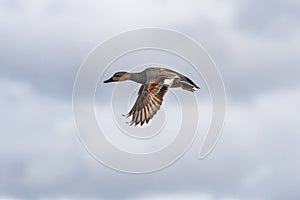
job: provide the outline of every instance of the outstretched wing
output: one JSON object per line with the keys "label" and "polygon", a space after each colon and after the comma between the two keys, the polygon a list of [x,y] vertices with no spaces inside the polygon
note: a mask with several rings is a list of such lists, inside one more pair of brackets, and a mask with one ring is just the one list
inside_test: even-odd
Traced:
{"label": "outstretched wing", "polygon": [[132,121],[131,119],[130,125],[134,124],[136,125],[140,123],[141,127],[145,122],[147,123],[150,121],[157,112],[159,110],[163,100],[164,95],[165,95],[168,90],[169,85],[164,84],[160,82],[160,83],[155,82],[151,82],[149,83],[141,86],[138,93],[138,97],[134,105],[127,115],[127,117],[132,116]]}

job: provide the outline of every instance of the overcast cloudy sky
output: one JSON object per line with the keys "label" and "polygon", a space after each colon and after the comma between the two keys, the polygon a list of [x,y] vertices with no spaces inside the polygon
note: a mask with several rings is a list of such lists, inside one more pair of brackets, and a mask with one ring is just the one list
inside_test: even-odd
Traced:
{"label": "overcast cloudy sky", "polygon": [[[191,1],[169,0],[138,0],[120,1],[114,0],[96,1],[47,0],[39,1],[1,0],[0,6],[0,109],[2,113],[0,123],[0,199],[196,199],[273,199],[300,199],[299,153],[300,149],[299,123],[300,115],[300,58],[300,2],[295,0],[247,0],[243,1],[231,0],[220,1],[216,0]],[[140,175],[132,175],[116,172],[103,166],[93,159],[83,148],[76,134],[72,113],[72,88],[78,68],[90,51],[105,39],[124,31],[149,26],[175,29],[199,41],[207,50],[221,71],[227,91],[227,116],[222,137],[212,154],[204,160],[197,160],[198,147],[196,142],[180,160],[170,167],[156,173]]]}

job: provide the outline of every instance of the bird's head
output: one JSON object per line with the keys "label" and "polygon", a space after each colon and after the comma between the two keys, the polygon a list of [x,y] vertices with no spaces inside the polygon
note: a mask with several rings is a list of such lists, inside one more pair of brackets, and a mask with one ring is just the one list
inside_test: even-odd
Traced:
{"label": "bird's head", "polygon": [[115,82],[123,81],[131,79],[130,78],[130,74],[126,72],[119,72],[115,73],[110,79],[104,81],[104,83]]}

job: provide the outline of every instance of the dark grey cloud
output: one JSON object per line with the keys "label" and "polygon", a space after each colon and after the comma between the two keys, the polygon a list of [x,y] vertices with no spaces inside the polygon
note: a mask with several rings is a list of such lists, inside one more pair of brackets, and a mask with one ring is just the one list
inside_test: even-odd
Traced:
{"label": "dark grey cloud", "polygon": [[[300,60],[297,52],[299,52],[299,36],[299,22],[296,15],[285,11],[280,11],[287,15],[284,22],[275,23],[269,24],[274,20],[269,18],[263,19],[263,12],[259,15],[254,11],[261,8],[267,12],[273,12],[272,7],[267,5],[274,3],[265,1],[261,3],[256,1],[244,1],[233,5],[234,11],[229,18],[225,13],[221,16],[225,19],[218,23],[211,20],[207,21],[198,17],[194,21],[180,26],[181,30],[185,30],[187,34],[201,42],[213,59],[219,68],[224,80],[229,95],[237,100],[243,100],[251,98],[260,93],[275,90],[279,88],[290,88],[298,85],[300,72],[299,67]],[[266,24],[266,30],[258,29],[250,29],[249,27],[252,22],[248,15],[262,19],[255,21],[257,23]],[[297,9],[300,5],[293,2],[293,10]],[[285,4],[284,9],[290,4],[280,0],[280,4]],[[248,3],[252,5],[247,7]],[[279,5],[277,9],[281,9]],[[268,19],[268,23],[264,21]]]}
{"label": "dark grey cloud", "polygon": [[[215,16],[206,15],[194,16],[171,26],[189,35],[201,42],[208,51],[220,69],[229,92],[238,99],[242,97],[250,98],[258,92],[262,92],[280,87],[290,87],[297,84],[300,72],[298,55],[299,49],[298,44],[299,22],[297,12],[299,6],[297,2],[278,1],[271,2],[265,1],[243,1],[243,3],[229,3],[232,8]],[[54,1],[41,4],[27,6],[21,2],[17,3],[4,2],[2,8],[3,24],[1,34],[0,60],[2,77],[9,77],[31,83],[36,89],[44,94],[70,98],[73,84],[78,68],[91,49],[110,35],[118,32],[100,17],[105,16],[110,17],[110,12],[104,12],[97,15],[93,11],[89,13],[90,6],[79,3],[69,7],[67,3]],[[78,13],[78,7],[82,6],[82,14]],[[198,8],[202,7],[197,3],[193,2]],[[253,24],[259,28],[251,28]],[[264,26],[266,30],[258,27]],[[284,21],[278,20],[284,17]],[[131,28],[135,27],[133,22]],[[277,35],[278,31],[282,34]]]}
{"label": "dark grey cloud", "polygon": [[235,19],[243,32],[250,34],[261,35],[266,37],[277,38],[284,37],[287,35],[291,35],[296,27],[295,26],[299,25],[299,11],[300,7],[299,2],[291,0],[291,1],[276,0],[274,1],[262,0],[264,1],[244,1],[238,3],[238,9],[237,14]]}
{"label": "dark grey cloud", "polygon": [[47,38],[49,35],[40,35],[39,38],[32,37],[24,38],[22,36],[22,30],[18,30],[18,35],[13,36],[5,35],[5,31],[1,33],[1,45],[0,50],[1,54],[0,65],[2,66],[0,69],[2,78],[7,78],[7,77],[30,84],[40,92],[46,95],[50,95],[60,97],[65,97],[71,95],[72,88],[76,73],[82,61],[88,53],[90,51],[82,46],[78,48],[76,39],[73,44],[65,41],[65,38],[70,37],[62,32],[65,30],[58,30],[63,34],[55,38]]}
{"label": "dark grey cloud", "polygon": [[[68,6],[68,2],[52,1],[45,1],[38,4],[31,2],[24,3],[20,1],[5,1],[1,3],[1,11],[2,25],[0,29],[0,40],[1,44],[0,51],[0,73],[1,78],[9,78],[31,84],[38,91],[46,95],[55,96],[61,98],[70,98],[74,80],[79,67],[92,48],[103,40],[104,36],[110,32],[105,32],[101,30],[104,26],[90,30],[97,23],[87,24],[90,19],[82,20],[78,20],[83,16],[78,16],[76,6],[80,6],[80,3],[75,3],[73,7]],[[83,11],[85,6],[82,6]]]}

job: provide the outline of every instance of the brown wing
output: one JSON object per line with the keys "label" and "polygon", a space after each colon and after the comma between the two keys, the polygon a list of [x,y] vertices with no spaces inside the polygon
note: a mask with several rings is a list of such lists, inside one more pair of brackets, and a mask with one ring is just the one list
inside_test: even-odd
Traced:
{"label": "brown wing", "polygon": [[140,123],[141,127],[145,122],[147,123],[150,121],[157,112],[159,110],[163,100],[163,98],[168,89],[168,85],[164,85],[163,83],[151,82],[140,87],[138,94],[139,95],[134,105],[127,115],[127,117],[132,116],[132,121],[131,119],[130,125],[134,124],[136,125]]}

